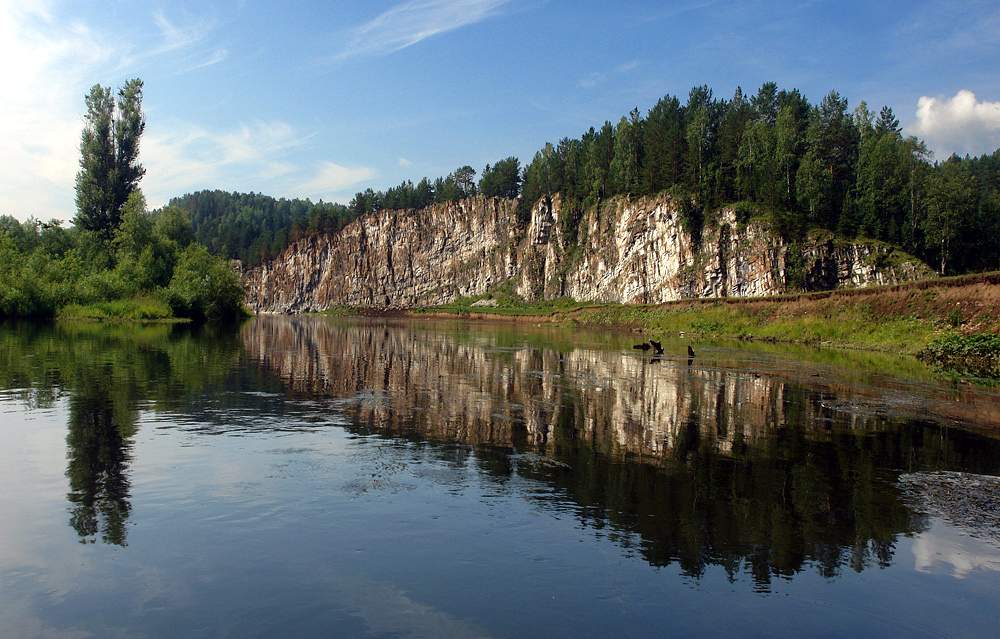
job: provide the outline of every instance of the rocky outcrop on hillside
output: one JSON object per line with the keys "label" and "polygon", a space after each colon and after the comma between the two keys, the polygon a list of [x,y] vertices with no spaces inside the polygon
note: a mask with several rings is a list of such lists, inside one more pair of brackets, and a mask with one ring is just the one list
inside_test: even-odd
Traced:
{"label": "rocky outcrop on hillside", "polygon": [[722,209],[696,238],[684,228],[681,204],[664,195],[647,198],[616,198],[583,213],[574,242],[564,235],[560,222],[560,197],[538,201],[527,220],[518,219],[516,200],[477,197],[418,210],[384,211],[363,216],[336,233],[308,237],[293,243],[273,260],[243,272],[248,305],[256,312],[290,313],[321,310],[339,305],[376,308],[402,308],[443,304],[465,296],[483,295],[501,286],[511,286],[522,298],[534,300],[564,297],[595,302],[655,303],[695,297],[768,296],[795,290],[818,290],[897,283],[934,275],[925,265],[890,246],[875,242],[842,240],[828,233],[812,233],[804,243],[788,244],[762,220],[740,221],[734,209]]}

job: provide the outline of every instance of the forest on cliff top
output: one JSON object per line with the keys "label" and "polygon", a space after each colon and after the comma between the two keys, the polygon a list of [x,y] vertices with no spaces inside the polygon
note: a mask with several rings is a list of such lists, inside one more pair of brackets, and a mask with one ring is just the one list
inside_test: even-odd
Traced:
{"label": "forest on cliff top", "polygon": [[784,237],[794,240],[810,228],[825,228],[847,237],[867,237],[892,243],[932,264],[942,274],[1000,269],[1000,151],[978,157],[935,159],[921,140],[906,135],[889,106],[874,112],[863,100],[851,110],[847,100],[834,90],[814,105],[796,89],[784,90],[769,81],[751,96],[738,88],[731,99],[717,98],[708,86],[693,87],[685,100],[667,94],[644,114],[635,108],[615,124],[609,121],[576,137],[545,144],[524,167],[516,156],[504,158],[477,171],[468,164],[439,179],[409,180],[380,192],[370,189],[357,193],[348,205],[207,190],[176,198],[169,203],[190,212],[198,240],[223,255],[253,264],[271,258],[302,235],[335,231],[360,215],[388,209],[412,209],[474,196],[519,198],[522,219],[538,199],[560,193],[563,201],[559,222],[572,242],[584,210],[616,195],[641,196],[667,192],[690,204],[683,211],[688,228],[695,234],[722,205],[746,205],[771,219]]}

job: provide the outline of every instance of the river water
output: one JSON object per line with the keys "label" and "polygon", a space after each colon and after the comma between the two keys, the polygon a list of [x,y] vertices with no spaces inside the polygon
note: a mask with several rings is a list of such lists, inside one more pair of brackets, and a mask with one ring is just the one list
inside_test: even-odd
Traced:
{"label": "river water", "polygon": [[[989,522],[992,479],[1000,470],[1000,396],[994,390],[948,385],[912,359],[750,345],[693,343],[696,357],[688,360],[685,341],[669,340],[660,359],[630,348],[637,335],[503,324],[262,317],[227,332],[164,326],[0,325],[0,633],[2,637],[248,637],[261,636],[496,637],[667,636],[876,637],[996,637],[1000,600],[1000,538]],[[963,492],[967,481],[988,487],[977,512],[921,494],[924,479],[943,476]]]}

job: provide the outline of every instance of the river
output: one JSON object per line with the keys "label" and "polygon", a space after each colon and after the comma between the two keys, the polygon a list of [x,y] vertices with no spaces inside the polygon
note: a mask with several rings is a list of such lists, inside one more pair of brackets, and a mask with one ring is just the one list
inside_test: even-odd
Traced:
{"label": "river", "polygon": [[[777,346],[694,342],[667,340],[662,358],[630,348],[645,336],[514,324],[261,316],[232,331],[162,325],[18,324],[0,326],[0,637],[178,637],[329,636],[427,637],[742,636],[801,637],[993,637],[1000,603],[1000,536],[991,518],[1000,466],[1000,392],[945,382],[911,359]],[[962,492],[971,481],[983,491],[975,504],[942,503],[941,478]]]}

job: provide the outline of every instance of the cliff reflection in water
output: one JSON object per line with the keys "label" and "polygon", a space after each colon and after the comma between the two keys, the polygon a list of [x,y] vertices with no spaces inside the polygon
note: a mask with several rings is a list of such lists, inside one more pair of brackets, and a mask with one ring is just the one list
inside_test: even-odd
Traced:
{"label": "cliff reflection in water", "polygon": [[260,318],[244,327],[242,337],[249,358],[278,374],[293,396],[334,398],[355,429],[417,439],[476,445],[480,469],[499,483],[517,475],[554,488],[533,495],[538,500],[572,501],[577,518],[592,528],[603,530],[656,566],[678,563],[688,575],[700,575],[708,565],[721,565],[731,574],[748,569],[763,588],[774,575],[791,575],[812,564],[824,575],[891,563],[897,536],[923,530],[927,522],[904,505],[894,481],[900,470],[958,468],[996,471],[997,443],[935,426],[829,408],[850,399],[747,370],[702,368],[675,361],[654,362],[628,351],[530,345],[528,337],[499,332],[423,329],[412,324],[335,323],[316,318]]}

